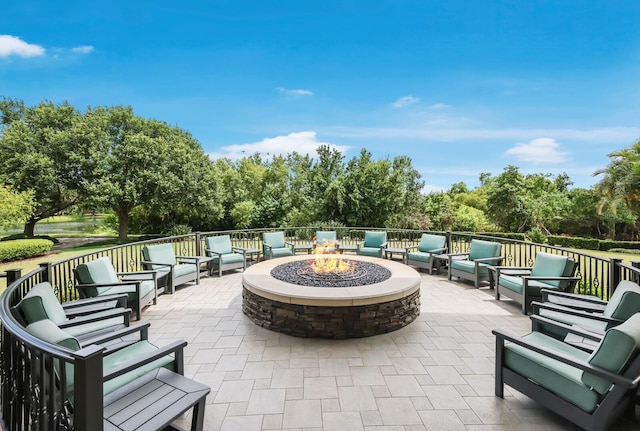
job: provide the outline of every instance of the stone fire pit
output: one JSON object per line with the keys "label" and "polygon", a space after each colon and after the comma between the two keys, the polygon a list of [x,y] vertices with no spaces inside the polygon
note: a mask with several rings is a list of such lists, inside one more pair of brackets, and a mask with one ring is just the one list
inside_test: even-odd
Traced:
{"label": "stone fire pit", "polygon": [[[364,285],[341,287],[325,286],[321,287],[298,284],[275,278],[272,274],[273,269],[288,272],[289,268],[275,268],[293,262],[307,261],[314,258],[307,255],[301,255],[284,258],[272,259],[251,266],[243,273],[243,311],[254,323],[271,330],[295,336],[339,339],[365,337],[390,332],[408,325],[420,314],[420,275],[410,267],[394,261],[363,256],[343,257],[356,263],[379,266],[366,272],[387,272],[388,276],[385,280]],[[296,263],[296,272],[301,264]]]}

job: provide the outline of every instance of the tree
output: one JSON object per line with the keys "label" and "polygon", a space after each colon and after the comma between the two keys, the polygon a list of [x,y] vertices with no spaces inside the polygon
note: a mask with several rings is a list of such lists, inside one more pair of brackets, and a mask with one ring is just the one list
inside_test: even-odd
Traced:
{"label": "tree", "polygon": [[0,228],[5,229],[17,226],[26,222],[30,217],[34,206],[32,191],[22,192],[17,192],[8,187],[0,185]]}
{"label": "tree", "polygon": [[3,99],[0,103],[0,110],[3,126],[0,138],[0,183],[10,185],[16,191],[21,192],[32,191],[34,203],[33,212],[25,224],[24,232],[26,236],[32,237],[36,223],[82,202],[92,193],[98,159],[96,155],[96,135],[101,132],[83,119],[83,115],[66,102],[56,105],[51,102],[45,101],[34,107],[25,107],[23,103],[12,99]]}
{"label": "tree", "polygon": [[166,221],[182,213],[183,219],[206,218],[217,219],[222,216],[222,208],[218,200],[218,189],[214,166],[203,152],[199,143],[193,139],[189,133],[160,121],[144,119],[135,115],[131,107],[119,107],[99,108],[88,110],[88,114],[101,119],[107,127],[101,143],[102,152],[99,181],[97,185],[100,193],[94,196],[95,203],[113,209],[118,219],[118,239],[127,239],[130,212],[137,207],[146,206]]}
{"label": "tree", "polygon": [[490,218],[498,227],[508,232],[519,232],[523,230],[526,225],[527,214],[525,208],[525,203],[524,199],[526,190],[524,177],[515,166],[510,165],[505,168],[503,173],[494,178],[485,178],[487,190],[487,211]]}

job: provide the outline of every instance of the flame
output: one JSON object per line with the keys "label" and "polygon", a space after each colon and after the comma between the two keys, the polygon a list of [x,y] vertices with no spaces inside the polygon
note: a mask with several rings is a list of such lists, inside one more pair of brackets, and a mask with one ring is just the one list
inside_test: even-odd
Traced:
{"label": "flame", "polygon": [[316,273],[341,273],[352,272],[355,268],[355,264],[353,261],[345,260],[338,254],[336,242],[324,242],[321,244],[317,244],[314,253],[314,258],[309,265],[312,270]]}

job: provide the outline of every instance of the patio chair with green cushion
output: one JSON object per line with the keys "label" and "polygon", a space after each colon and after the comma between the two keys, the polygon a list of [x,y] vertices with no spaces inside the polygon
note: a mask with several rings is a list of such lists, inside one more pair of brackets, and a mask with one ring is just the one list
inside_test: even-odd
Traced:
{"label": "patio chair with green cushion", "polygon": [[337,235],[335,231],[316,231],[315,234],[314,247],[317,253],[319,251],[323,253],[335,253],[339,247],[339,243],[337,239]]}
{"label": "patio chair with green cushion", "polygon": [[640,314],[635,314],[624,323],[607,331],[592,352],[587,352],[544,334],[534,331],[522,337],[499,330],[492,331],[496,337],[495,380],[495,395],[502,398],[504,394],[504,384],[508,385],[585,430],[594,431],[604,431],[624,414],[632,418],[635,411],[635,397],[640,379]]}
{"label": "patio chair with green cushion", "polygon": [[266,259],[276,258],[280,257],[291,256],[294,254],[294,244],[285,240],[284,232],[266,232],[262,234],[263,246],[263,254]]}
{"label": "patio chair with green cushion", "polygon": [[454,276],[460,278],[473,281],[475,287],[479,289],[481,281],[489,281],[489,267],[497,265],[504,259],[500,256],[501,250],[501,243],[475,239],[471,239],[469,252],[465,253],[450,253],[448,261],[448,279],[451,280]]}
{"label": "patio chair with green cushion", "polygon": [[200,256],[176,256],[174,249],[172,244],[157,244],[143,247],[142,252],[143,260],[142,265],[145,270],[155,270],[159,271],[158,278],[168,271],[168,279],[165,286],[165,293],[175,293],[175,288],[183,284],[194,281],[199,285],[200,277]]}
{"label": "patio chair with green cushion", "polygon": [[210,236],[205,239],[205,252],[207,256],[213,257],[213,259],[210,263],[212,271],[217,269],[219,277],[221,276],[223,271],[242,268],[243,272],[246,267],[246,260],[245,249],[232,246],[230,235],[220,235],[218,236]]}
{"label": "patio chair with green cushion", "polygon": [[[76,266],[73,270],[77,281],[76,288],[82,298],[97,297],[106,295],[121,294],[127,294],[127,304],[135,313],[139,321],[143,308],[152,303],[156,305],[157,271],[126,272],[116,273],[110,258],[105,256]],[[136,277],[136,279],[121,281],[122,276]]]}
{"label": "patio chair with green cushion", "polygon": [[[618,285],[608,302],[589,296],[559,292],[546,289],[542,290],[542,302],[532,302],[533,315],[539,315],[552,320],[570,325],[575,325],[591,332],[602,334],[608,329],[622,323],[640,311],[640,286],[632,281],[623,280]],[[535,328],[537,331],[546,333],[559,339],[564,339],[568,331],[559,329],[554,325],[541,325]],[[587,311],[583,308],[597,305],[604,305],[601,311]],[[564,305],[547,301],[550,297],[556,300],[564,300]],[[576,305],[577,307],[572,307],[566,304]]]}
{"label": "patio chair with green cushion", "polygon": [[25,327],[41,320],[49,320],[70,336],[77,337],[82,344],[87,344],[93,339],[129,326],[131,309],[125,308],[127,298],[125,294],[107,295],[97,298],[92,298],[64,303],[60,303],[49,282],[43,282],[35,285],[11,311],[16,320]]}
{"label": "patio chair with green cushion", "polygon": [[[104,355],[103,360],[103,396],[144,375],[153,370],[163,367],[179,374],[184,374],[184,357],[183,350],[187,343],[182,340],[176,341],[162,347],[158,347],[146,340],[149,323],[128,328],[131,333],[140,332],[140,340],[128,346]],[[51,320],[44,319],[27,326],[26,330],[35,337],[45,342],[73,351],[81,350],[82,346],[78,339],[61,330]],[[74,380],[73,365],[67,362],[66,366],[65,381],[69,388],[73,387]],[[58,375],[60,365],[59,361],[53,361]],[[89,348],[102,348],[100,347],[90,346]]]}
{"label": "patio chair with green cushion", "polygon": [[366,256],[383,257],[384,255],[384,250],[387,246],[387,233],[378,231],[365,231],[364,241],[359,242],[357,245],[357,254]]}
{"label": "patio chair with green cushion", "polygon": [[411,265],[420,268],[428,269],[430,274],[432,274],[434,268],[437,264],[436,260],[434,256],[447,252],[446,237],[441,235],[426,234],[422,234],[419,245],[411,246],[406,248],[406,261],[407,265]]}
{"label": "patio chair with green cushion", "polygon": [[[572,291],[580,277],[574,277],[577,267],[577,262],[570,257],[542,252],[537,252],[533,267],[496,267],[496,300],[500,299],[501,295],[506,296],[520,304],[524,315],[530,310],[532,302],[542,300],[542,289],[548,289],[566,292]],[[508,271],[514,271],[520,275],[508,275]]]}

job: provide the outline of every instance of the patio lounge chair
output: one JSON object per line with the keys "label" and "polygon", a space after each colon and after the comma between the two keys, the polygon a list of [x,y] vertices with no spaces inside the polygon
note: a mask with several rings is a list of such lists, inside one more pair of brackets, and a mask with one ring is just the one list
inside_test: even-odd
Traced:
{"label": "patio lounge chair", "polygon": [[335,231],[316,231],[315,234],[314,248],[317,253],[319,248],[323,253],[334,253],[338,250],[339,246],[339,242],[337,240],[337,235]]}
{"label": "patio lounge chair", "polygon": [[278,257],[291,256],[294,254],[294,244],[285,240],[284,232],[266,232],[262,234],[263,244],[263,254],[265,259],[278,258]]}
{"label": "patio lounge chair", "polygon": [[[489,280],[489,267],[497,265],[504,259],[500,256],[501,250],[501,244],[496,242],[487,241],[476,239],[471,239],[469,253],[450,253],[448,261],[448,279],[451,280],[453,276],[472,281],[475,287],[479,288],[481,282]],[[466,260],[462,258],[466,256]]]}
{"label": "patio lounge chair", "polygon": [[359,242],[357,245],[357,249],[356,253],[360,255],[378,257],[382,258],[384,255],[384,251],[387,246],[387,233],[378,231],[365,231],[364,241]]}
{"label": "patio lounge chair", "polygon": [[165,286],[165,293],[175,293],[175,288],[188,282],[194,281],[199,285],[200,277],[200,256],[176,256],[172,244],[157,244],[143,247],[142,252],[143,260],[142,265],[145,270],[154,270],[159,271],[158,278],[167,275],[167,280]]}
{"label": "patio lounge chair", "polygon": [[[541,300],[542,296],[541,289],[549,289],[567,292],[572,291],[580,277],[574,277],[577,267],[577,262],[570,257],[541,252],[537,252],[533,267],[495,267],[496,291],[495,296],[498,301],[502,294],[521,304],[523,314],[530,310],[532,302]],[[518,275],[508,275],[510,271]]]}
{"label": "patio lounge chair", "polygon": [[217,236],[210,236],[205,239],[205,252],[207,256],[213,257],[213,259],[210,263],[210,270],[218,270],[218,276],[222,276],[223,271],[242,268],[243,272],[246,267],[246,260],[245,249],[232,246],[231,240],[229,235],[221,235]]}
{"label": "patio lounge chair", "polygon": [[577,348],[556,339],[535,331],[521,337],[498,330],[492,331],[496,337],[495,380],[495,395],[502,398],[506,384],[531,398],[540,404],[588,431],[603,431],[623,414],[633,417],[635,409],[635,398],[640,380],[640,314],[635,314],[624,323],[607,331],[591,353]]}
{"label": "patio lounge chair", "polygon": [[420,244],[415,246],[406,247],[406,261],[407,265],[411,265],[420,268],[428,269],[431,275],[435,266],[436,271],[438,263],[434,256],[447,252],[446,237],[441,235],[422,234]]}
{"label": "patio lounge chair", "polygon": [[82,345],[90,344],[94,339],[129,326],[131,309],[125,308],[127,298],[126,294],[106,295],[100,297],[60,303],[49,282],[42,282],[32,287],[19,303],[11,309],[12,314],[20,324],[25,327],[41,320],[49,320],[70,336],[76,337]]}
{"label": "patio lounge chair", "polygon": [[[157,271],[127,272],[116,273],[110,258],[105,256],[92,261],[77,265],[74,269],[74,274],[77,281],[76,288],[82,298],[96,297],[115,294],[127,294],[127,304],[135,313],[138,321],[141,317],[142,309],[152,303],[155,305],[157,300],[156,292],[157,284]],[[122,276],[129,276],[136,279],[121,280]]]}
{"label": "patio lounge chair", "polygon": [[[542,302],[532,302],[533,313],[555,321],[564,323],[568,325],[574,325],[594,333],[603,334],[608,329],[622,323],[640,311],[640,285],[624,279],[618,285],[610,299],[606,302],[594,297],[558,292],[546,289],[542,290]],[[567,335],[567,331],[560,329],[554,325],[537,324],[536,330],[546,333],[559,339],[563,339]],[[547,301],[550,297],[559,300],[565,299],[565,304],[575,304],[578,308]],[[601,311],[587,311],[583,308],[596,305],[604,305]]]}

